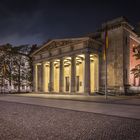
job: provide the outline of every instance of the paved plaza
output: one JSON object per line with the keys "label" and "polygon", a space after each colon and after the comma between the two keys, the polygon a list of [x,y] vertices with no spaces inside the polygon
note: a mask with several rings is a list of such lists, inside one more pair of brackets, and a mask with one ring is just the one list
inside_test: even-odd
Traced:
{"label": "paved plaza", "polygon": [[66,96],[65,99],[63,95],[57,96],[40,94],[42,95],[28,94],[18,94],[14,95],[0,95],[0,140],[140,140],[140,101],[139,97],[111,97],[107,100],[103,97],[98,96],[94,97],[88,96]]}
{"label": "paved plaza", "polygon": [[91,113],[85,112],[68,110],[49,107],[25,104],[10,102],[0,101],[0,139],[3,140],[93,140],[139,140],[140,134],[140,120],[136,119],[132,119],[105,115]]}
{"label": "paved plaza", "polygon": [[15,95],[10,95],[0,96],[0,101],[6,101],[23,103],[28,104],[45,106],[71,110],[89,112],[102,114],[109,115],[123,117],[129,118],[140,119],[140,100],[139,96],[130,97],[132,96],[125,97],[127,96],[117,97],[111,96],[106,100],[104,96],[94,96],[74,95],[60,95],[40,94],[17,94]]}

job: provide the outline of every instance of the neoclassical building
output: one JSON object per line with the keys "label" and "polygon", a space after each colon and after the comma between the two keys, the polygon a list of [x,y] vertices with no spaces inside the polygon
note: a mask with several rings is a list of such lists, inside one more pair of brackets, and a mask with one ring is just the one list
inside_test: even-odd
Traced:
{"label": "neoclassical building", "polygon": [[140,85],[140,78],[135,78],[133,74],[131,74],[131,69],[138,63],[140,63],[140,61],[133,58],[134,46],[140,45],[140,40],[136,33],[133,31],[134,29],[127,21],[125,18],[121,17],[102,24],[101,28],[96,32],[83,37],[78,38],[58,39],[54,39],[48,42],[42,46],[37,50],[31,54],[33,62],[33,78],[34,76],[33,84],[34,92],[42,93],[48,93],[71,94],[93,94],[96,92],[103,92],[105,85],[105,62],[103,58],[105,31],[107,25],[108,29],[109,46],[107,50],[107,86],[108,92],[112,92],[118,94],[124,93],[125,85],[131,84],[132,90],[138,90]]}

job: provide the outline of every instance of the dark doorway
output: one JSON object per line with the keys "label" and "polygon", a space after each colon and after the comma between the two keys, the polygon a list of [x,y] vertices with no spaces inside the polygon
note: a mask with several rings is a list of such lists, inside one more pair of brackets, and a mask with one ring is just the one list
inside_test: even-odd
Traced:
{"label": "dark doorway", "polygon": [[76,88],[78,92],[79,90],[79,76],[76,76]]}
{"label": "dark doorway", "polygon": [[69,77],[65,77],[66,83],[66,91],[69,91]]}

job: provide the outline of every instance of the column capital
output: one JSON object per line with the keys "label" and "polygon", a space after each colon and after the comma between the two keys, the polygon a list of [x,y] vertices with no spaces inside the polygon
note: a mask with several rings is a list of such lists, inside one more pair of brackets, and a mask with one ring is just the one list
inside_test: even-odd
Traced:
{"label": "column capital", "polygon": [[83,53],[87,54],[90,54],[90,48],[86,48],[85,52]]}
{"label": "column capital", "polygon": [[54,59],[49,60],[50,63],[53,63],[54,61]]}
{"label": "column capital", "polygon": [[40,63],[44,65],[46,62],[47,61],[44,61]]}
{"label": "column capital", "polygon": [[77,55],[78,54],[74,54],[70,55],[70,57],[76,57]]}
{"label": "column capital", "polygon": [[64,57],[60,57],[57,59],[64,60]]}

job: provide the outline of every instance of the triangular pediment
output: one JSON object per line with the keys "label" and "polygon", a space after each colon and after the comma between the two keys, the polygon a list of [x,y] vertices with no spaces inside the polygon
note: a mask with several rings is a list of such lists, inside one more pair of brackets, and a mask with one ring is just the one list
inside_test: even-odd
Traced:
{"label": "triangular pediment", "polygon": [[68,39],[58,39],[52,40],[45,44],[40,48],[33,53],[32,56],[36,54],[39,54],[46,51],[49,51],[56,48],[61,47],[68,45],[74,44],[85,40],[86,39],[90,39],[86,37],[82,37],[84,38],[80,38]]}
{"label": "triangular pediment", "polygon": [[66,41],[53,41],[50,43],[45,46],[47,47],[42,48],[41,51],[44,51],[54,49],[59,47],[68,45],[72,43],[76,43],[78,41],[74,41],[66,40],[68,41],[64,40]]}

